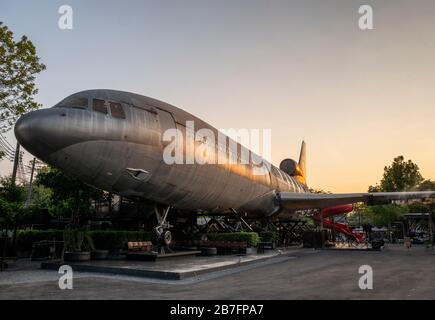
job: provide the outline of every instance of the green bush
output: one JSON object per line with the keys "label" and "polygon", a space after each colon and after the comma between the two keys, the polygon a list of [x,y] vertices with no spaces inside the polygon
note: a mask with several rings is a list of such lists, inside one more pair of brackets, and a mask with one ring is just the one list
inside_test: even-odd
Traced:
{"label": "green bush", "polygon": [[239,232],[235,233],[219,233],[207,234],[208,239],[212,241],[219,241],[240,242],[247,242],[248,246],[250,246],[254,247],[258,244],[259,240],[259,236],[258,233],[254,232]]}
{"label": "green bush", "polygon": [[[151,237],[151,233],[142,231],[88,231],[87,233],[91,238],[96,249],[104,250],[119,249],[126,248],[127,242],[150,241]],[[60,230],[49,231],[31,230],[22,230],[17,232],[17,250],[23,252],[32,250],[33,243],[45,240],[49,240],[64,241],[64,231]]]}
{"label": "green bush", "polygon": [[259,233],[259,238],[260,236],[261,241],[266,242],[275,242],[277,239],[277,233],[273,231],[264,231]]}
{"label": "green bush", "polygon": [[70,228],[65,229],[63,233],[64,245],[65,251],[73,251],[77,252],[84,251],[91,251],[95,250],[94,242],[92,238],[91,234],[87,227],[83,227],[85,228],[80,228],[76,229]]}
{"label": "green bush", "polygon": [[56,230],[52,231],[28,230],[18,230],[17,235],[16,242],[17,250],[21,252],[31,251],[33,243],[44,240],[50,240],[63,241],[63,231]]}

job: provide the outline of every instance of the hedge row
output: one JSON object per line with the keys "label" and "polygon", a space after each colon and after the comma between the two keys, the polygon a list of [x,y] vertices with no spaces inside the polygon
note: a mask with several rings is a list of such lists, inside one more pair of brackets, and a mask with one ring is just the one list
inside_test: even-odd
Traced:
{"label": "hedge row", "polygon": [[[152,238],[150,232],[138,231],[88,231],[92,239],[96,249],[106,250],[115,249],[121,249],[125,247],[129,241],[148,241]],[[55,230],[57,231],[45,231],[32,230],[28,231],[18,231],[16,240],[17,250],[23,252],[32,250],[33,243],[44,240],[50,240],[63,241],[63,231]]]}
{"label": "hedge row", "polygon": [[45,231],[31,230],[29,231],[21,230],[17,232],[16,245],[17,250],[23,252],[27,251],[31,251],[33,243],[38,242],[44,240],[50,240],[63,241],[63,231],[55,230],[57,231]]}
{"label": "hedge row", "polygon": [[275,242],[277,239],[277,233],[273,231],[264,231],[259,233],[259,238],[260,236],[261,241],[266,242]]}
{"label": "hedge row", "polygon": [[239,232],[237,233],[219,233],[207,234],[208,239],[212,241],[219,241],[240,242],[247,242],[248,246],[252,246],[253,247],[257,246],[257,245],[259,241],[259,237],[258,233],[254,232]]}
{"label": "hedge row", "polygon": [[[104,250],[119,249],[126,248],[127,242],[150,241],[152,236],[151,232],[139,231],[89,231],[89,233],[96,249]],[[19,231],[17,234],[17,238],[16,242],[18,251],[31,251],[33,243],[44,240],[50,240],[63,241],[63,231],[58,230],[52,231],[44,231],[32,230],[30,231]],[[255,232],[239,232],[237,233],[216,233],[207,235],[208,239],[212,241],[246,242],[250,246],[255,247],[260,240],[259,234]],[[262,240],[269,239],[273,238],[273,235],[265,232],[262,236]]]}

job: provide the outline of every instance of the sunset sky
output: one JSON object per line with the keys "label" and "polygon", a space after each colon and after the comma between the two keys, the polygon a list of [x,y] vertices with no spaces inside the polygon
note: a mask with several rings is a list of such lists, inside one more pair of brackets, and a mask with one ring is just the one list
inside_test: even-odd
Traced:
{"label": "sunset sky", "polygon": [[[380,180],[384,167],[399,155],[417,162],[425,179],[435,179],[435,2],[431,0],[334,1],[330,0],[306,1],[207,0],[139,1],[47,1],[1,0],[0,5],[0,19],[18,36],[25,34],[32,40],[47,70],[37,77],[39,92],[35,99],[45,107],[50,107],[68,95],[85,89],[104,88],[131,91],[168,102],[196,115],[218,128],[272,128],[272,160],[277,166],[285,157],[297,158],[302,138],[308,143],[308,182],[310,186],[334,192],[362,192]],[[363,31],[358,28],[358,8],[364,4],[372,4],[374,12],[374,30]],[[59,6],[70,4],[74,11],[74,30],[58,29]],[[0,174],[10,174],[13,164],[7,160],[0,162]],[[16,142],[10,132],[7,136],[12,145]]]}

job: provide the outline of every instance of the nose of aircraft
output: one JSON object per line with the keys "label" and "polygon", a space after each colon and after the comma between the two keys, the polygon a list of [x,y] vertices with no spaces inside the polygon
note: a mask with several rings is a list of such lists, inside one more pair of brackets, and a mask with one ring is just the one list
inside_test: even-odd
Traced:
{"label": "nose of aircraft", "polygon": [[42,109],[23,115],[17,122],[14,129],[15,135],[19,143],[27,150],[35,156],[41,159],[44,159],[52,153],[63,147],[66,142],[62,136],[62,127],[65,116],[60,110],[46,109]]}

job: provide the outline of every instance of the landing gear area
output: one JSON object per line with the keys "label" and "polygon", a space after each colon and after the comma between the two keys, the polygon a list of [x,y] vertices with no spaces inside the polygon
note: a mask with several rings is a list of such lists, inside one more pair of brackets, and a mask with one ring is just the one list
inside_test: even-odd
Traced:
{"label": "landing gear area", "polygon": [[161,256],[174,254],[194,247],[199,248],[195,243],[199,241],[207,241],[209,234],[248,232],[254,232],[259,234],[261,243],[261,235],[265,233],[274,233],[273,243],[267,244],[267,248],[283,248],[301,246],[307,248],[332,249],[380,250],[384,244],[377,241],[369,241],[360,233],[355,232],[335,216],[340,215],[341,217],[352,210],[352,206],[340,206],[317,211],[311,215],[303,216],[299,219],[247,219],[244,214],[233,210],[233,214],[219,215],[200,215],[192,213],[181,212],[175,208],[159,204],[155,204],[150,207],[150,213],[155,216],[154,224],[149,225],[148,230],[152,230],[152,241],[154,245],[153,253]]}
{"label": "landing gear area", "polygon": [[273,247],[284,247],[302,245],[304,233],[314,230],[314,226],[309,224],[308,220],[291,220],[273,221],[257,219],[246,219],[239,215],[233,216],[206,216],[183,218],[179,219],[175,224],[176,233],[178,237],[189,239],[197,238],[210,233],[224,233],[247,232],[256,232],[260,234],[264,232],[271,232],[276,233],[276,240]]}
{"label": "landing gear area", "polygon": [[168,206],[162,210],[155,205],[154,209],[157,221],[157,225],[154,230],[154,242],[158,247],[158,254],[165,254],[174,252],[169,248],[172,241],[172,234],[170,230],[169,230],[172,226],[167,220],[169,213],[171,209],[171,206]]}

